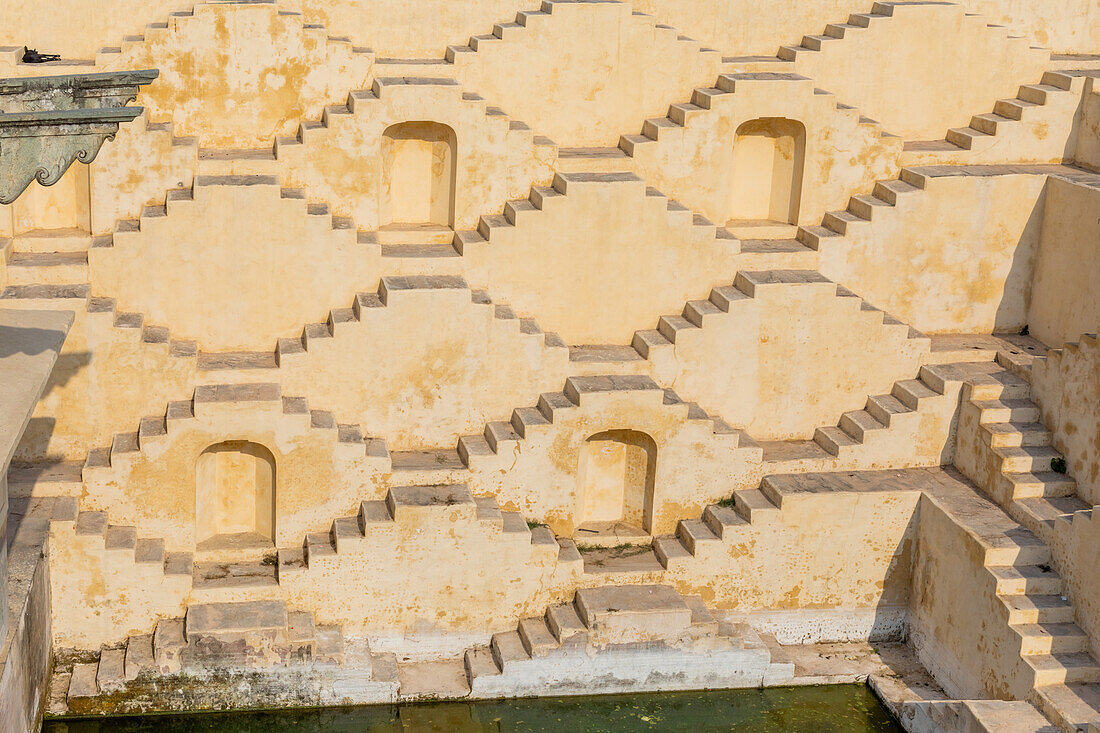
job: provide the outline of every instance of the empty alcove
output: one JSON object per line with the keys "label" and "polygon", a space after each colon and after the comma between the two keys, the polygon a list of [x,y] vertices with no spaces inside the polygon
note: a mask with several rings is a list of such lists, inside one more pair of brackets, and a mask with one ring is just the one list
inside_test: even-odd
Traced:
{"label": "empty alcove", "polygon": [[451,127],[437,122],[419,121],[396,124],[386,129],[382,138],[382,173],[380,211],[380,227],[397,226],[451,227],[453,223],[455,188],[456,135]]}
{"label": "empty alcove", "polygon": [[796,225],[798,221],[805,157],[806,130],[800,121],[783,118],[758,118],[744,123],[738,128],[735,135],[729,200],[730,226],[741,225],[767,227]]}
{"label": "empty alcove", "polygon": [[200,454],[196,466],[196,541],[200,548],[272,546],[275,526],[276,466],[272,453],[262,445],[244,441],[226,441],[209,447]]}
{"label": "empty alcove", "polygon": [[35,179],[10,206],[12,233],[18,236],[22,234],[53,236],[64,234],[71,235],[86,235],[90,230],[90,187],[89,166],[75,162],[54,185],[43,186]]}
{"label": "empty alcove", "polygon": [[628,537],[632,535],[645,535],[651,529],[654,482],[657,453],[655,441],[645,433],[632,430],[610,430],[593,435],[586,440],[581,449],[578,468],[577,525],[580,534],[595,534]]}

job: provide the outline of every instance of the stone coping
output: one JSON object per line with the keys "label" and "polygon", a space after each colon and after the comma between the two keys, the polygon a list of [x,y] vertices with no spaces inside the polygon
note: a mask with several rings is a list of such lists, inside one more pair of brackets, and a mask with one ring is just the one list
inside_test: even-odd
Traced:
{"label": "stone coping", "polygon": [[74,314],[69,311],[42,311],[2,309],[0,313],[0,462],[5,473],[57,360],[62,346],[74,319]]}

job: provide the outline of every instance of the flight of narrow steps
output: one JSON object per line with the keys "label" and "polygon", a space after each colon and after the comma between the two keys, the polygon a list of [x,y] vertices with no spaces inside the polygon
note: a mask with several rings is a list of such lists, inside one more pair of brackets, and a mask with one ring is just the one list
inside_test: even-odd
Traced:
{"label": "flight of narrow steps", "polygon": [[282,548],[278,550],[277,579],[291,573],[308,571],[311,561],[339,554],[346,545],[363,539],[380,523],[392,523],[401,509],[436,506],[445,507],[463,505],[473,509],[478,520],[499,529],[504,537],[539,545],[557,546],[557,541],[547,526],[541,525],[531,527],[519,512],[501,510],[493,497],[473,497],[465,485],[407,486],[390,488],[384,500],[362,501],[357,515],[335,519],[328,533],[309,533],[299,548]]}
{"label": "flight of narrow steps", "polygon": [[125,465],[133,456],[146,448],[145,444],[163,442],[178,421],[195,420],[197,410],[211,409],[219,403],[267,403],[278,407],[283,415],[298,418],[308,418],[312,429],[331,431],[333,439],[341,446],[369,457],[384,457],[386,448],[383,441],[364,437],[356,425],[338,424],[331,412],[310,409],[306,400],[299,397],[283,397],[279,384],[262,383],[258,384],[206,385],[196,388],[191,399],[169,402],[163,415],[146,417],[141,420],[137,431],[115,434],[110,447],[94,449],[88,453],[82,474],[85,481],[93,480],[100,472],[109,471],[119,465]]}
{"label": "flight of narrow steps", "polygon": [[250,669],[306,663],[340,665],[344,662],[344,637],[339,627],[315,625],[312,613],[292,611],[282,601],[249,601],[234,603],[195,604],[188,607],[185,617],[159,620],[153,633],[130,636],[122,646],[102,649],[96,662],[75,662],[68,680],[55,678],[55,683],[67,684],[66,696],[69,701],[117,692],[142,675],[152,678],[184,672],[204,672],[215,668]]}
{"label": "flight of narrow steps", "polygon": [[[1040,83],[1021,85],[1016,98],[998,100],[992,112],[974,115],[968,127],[949,129],[944,140],[914,141],[905,144],[906,159],[911,162],[931,163],[966,162],[998,145],[1006,148],[1001,155],[1005,160],[1017,163],[1037,163],[1060,162],[1066,158],[1066,144],[1072,136],[1077,107],[1086,84],[1094,84],[1091,78],[1100,76],[1100,70],[1045,71]],[[1029,126],[1037,126],[1032,138],[1027,138]]]}
{"label": "flight of narrow steps", "polygon": [[[984,488],[997,503],[1031,531],[1048,541],[1059,520],[1071,522],[1077,514],[1088,514],[1092,508],[1077,496],[1077,482],[1066,473],[1054,470],[1065,458],[1053,447],[1051,431],[1042,424],[1039,407],[1030,399],[1031,386],[1028,381],[1004,369],[996,369],[989,374],[968,379],[964,387],[962,422],[970,428],[963,436],[969,447],[959,453],[956,462],[965,474]],[[985,486],[986,476],[992,477],[993,485]]]}
{"label": "flight of narrow steps", "polygon": [[[640,585],[611,585],[577,590],[572,602],[551,605],[543,616],[520,619],[515,630],[494,634],[489,644],[466,650],[463,663],[474,696],[490,696],[509,674],[531,675],[540,683],[549,678],[567,686],[572,675],[564,667],[572,668],[580,679],[572,683],[581,685],[585,677],[595,674],[630,677],[629,668],[597,667],[595,673],[587,668],[604,650],[619,644],[654,644],[654,664],[660,664],[658,651],[670,647],[689,653],[697,645],[717,657],[724,651],[745,655],[742,661],[759,680],[793,675],[793,665],[773,660],[766,644],[748,625],[720,623],[698,596],[682,596],[669,585],[644,584]],[[702,657],[690,663],[700,668],[714,661]],[[738,672],[736,664],[725,662],[731,675]],[[576,652],[588,649],[588,653],[575,656]]]}

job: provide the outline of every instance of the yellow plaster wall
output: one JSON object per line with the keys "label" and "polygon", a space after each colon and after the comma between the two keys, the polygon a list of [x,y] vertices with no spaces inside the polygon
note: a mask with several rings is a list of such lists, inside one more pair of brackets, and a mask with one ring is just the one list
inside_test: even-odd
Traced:
{"label": "yellow plaster wall", "polygon": [[167,191],[191,186],[195,172],[199,147],[196,140],[175,136],[171,125],[150,122],[148,110],[132,122],[121,126],[114,141],[105,145],[90,167],[90,206],[91,232],[96,235],[110,235],[119,220],[138,218],[146,205],[164,205]]}
{"label": "yellow plaster wall", "polygon": [[763,117],[797,121],[805,127],[805,155],[797,220],[793,224],[818,224],[826,211],[843,207],[850,195],[870,190],[875,181],[896,176],[902,139],[883,135],[879,125],[861,122],[858,109],[838,109],[836,96],[815,93],[816,82],[809,79],[755,78],[751,75],[726,76],[719,88],[731,91],[710,97],[710,109],[687,117],[684,127],[661,129],[657,142],[642,142],[633,146],[634,168],[648,183],[719,224],[733,218],[741,198],[737,186],[758,187],[764,171],[740,167],[735,133],[745,124]]}
{"label": "yellow plaster wall", "polygon": [[1042,201],[1046,175],[1009,175],[927,178],[923,192],[899,196],[895,208],[877,207],[870,222],[849,223],[847,236],[823,241],[821,252],[821,273],[859,293],[862,297],[924,333],[969,333],[1018,332],[1027,323],[1027,305],[1043,219]]}
{"label": "yellow plaster wall", "polygon": [[341,624],[345,633],[377,632],[392,635],[454,631],[489,633],[514,629],[518,618],[540,615],[551,602],[566,600],[571,577],[579,571],[579,563],[558,564],[558,543],[535,544],[529,531],[504,532],[500,519],[478,519],[478,510],[471,501],[423,506],[398,505],[393,519],[367,522],[366,534],[339,540],[336,554],[310,553],[308,568],[280,567],[280,587],[291,607],[312,610],[318,624]]}
{"label": "yellow plaster wall", "polygon": [[544,12],[528,14],[524,25],[505,25],[501,40],[491,36],[479,41],[477,50],[454,54],[455,74],[465,87],[503,106],[508,113],[528,122],[562,146],[614,146],[623,132],[637,132],[645,118],[665,113],[669,104],[679,100],[687,89],[712,83],[722,64],[718,52],[702,50],[698,42],[678,38],[679,30],[658,27],[652,17],[633,15],[630,4],[614,2],[556,2],[549,0],[543,4]]}
{"label": "yellow plaster wall", "polygon": [[1035,261],[1028,320],[1030,333],[1049,346],[1056,347],[1067,341],[1075,341],[1080,334],[1092,331],[1100,320],[1100,297],[1096,297],[1096,288],[1100,278],[1100,189],[1051,177],[1046,187],[1041,236]]}
{"label": "yellow plaster wall", "polygon": [[799,50],[794,66],[796,70],[884,125],[885,129],[906,139],[941,139],[951,127],[965,127],[973,114],[991,111],[998,98],[1015,98],[1019,85],[1038,82],[1049,61],[1049,51],[1029,49],[1029,40],[1009,38],[1006,29],[988,27],[986,17],[966,15],[963,6],[931,3],[909,4],[892,4],[892,17],[873,20],[869,28],[848,29],[843,39],[826,40],[821,51]]}
{"label": "yellow plaster wall", "polygon": [[1026,699],[1031,686],[1028,681],[1030,670],[1020,657],[1020,638],[1009,629],[1006,605],[996,596],[995,577],[985,568],[987,548],[961,525],[933,498],[923,495],[920,505],[911,593],[910,639],[922,663],[951,696],[960,698],[991,697],[1002,699]]}
{"label": "yellow plaster wall", "polygon": [[257,350],[272,351],[278,338],[298,334],[305,323],[323,321],[331,308],[348,306],[358,290],[373,290],[378,282],[378,245],[359,245],[355,228],[335,223],[328,213],[310,213],[306,199],[284,197],[274,179],[252,179],[243,183],[196,185],[191,199],[185,191],[167,202],[167,215],[144,214],[138,230],[115,231],[112,247],[94,247],[89,253],[92,290],[97,295],[117,298],[120,310],[141,312],[149,324],[168,325],[175,337],[198,340],[200,348],[211,351]]}
{"label": "yellow plaster wall", "polygon": [[333,338],[309,339],[307,352],[282,356],[280,376],[287,392],[306,396],[315,404],[329,406],[342,422],[359,424],[366,434],[384,437],[392,450],[406,450],[453,446],[461,435],[481,432],[486,422],[505,416],[516,406],[532,404],[543,391],[560,387],[569,371],[567,348],[545,346],[543,333],[522,333],[520,320],[494,317],[495,305],[472,303],[470,289],[469,288],[395,290],[387,294],[386,307],[360,309],[361,319],[337,324]]}
{"label": "yellow plaster wall", "polygon": [[402,83],[400,79],[384,79],[374,82],[375,95],[353,99],[354,114],[334,114],[327,116],[327,127],[313,127],[302,130],[302,142],[281,140],[276,150],[285,184],[306,187],[311,197],[330,202],[336,213],[352,217],[360,228],[375,229],[380,225],[380,203],[383,193],[382,137],[389,126],[408,121],[429,121],[450,127],[455,133],[455,173],[454,228],[474,228],[480,215],[499,212],[508,199],[525,196],[531,185],[546,185],[552,176],[553,146],[535,144],[532,131],[525,127],[513,128],[510,118],[489,112],[486,100],[464,98],[464,89],[452,81],[437,79],[430,83]]}
{"label": "yellow plaster wall", "polygon": [[653,534],[671,533],[679,519],[700,514],[705,506],[727,497],[733,488],[759,481],[760,449],[754,444],[740,445],[741,433],[722,429],[709,419],[688,417],[688,404],[665,404],[663,391],[651,382],[649,388],[618,390],[610,385],[613,378],[602,378],[608,381],[600,391],[580,393],[578,404],[566,401],[564,393],[556,395],[563,406],[553,410],[552,424],[542,420],[527,428],[523,440],[502,440],[495,454],[471,456],[470,489],[476,494],[493,494],[501,505],[547,523],[557,535],[572,535],[579,512],[582,456],[588,438],[611,430],[631,430],[647,434],[657,445],[651,525],[644,528]]}
{"label": "yellow plaster wall", "polygon": [[1078,164],[1093,170],[1100,170],[1100,85],[1094,79],[1087,82],[1086,92],[1083,98],[1081,116],[1082,120],[1078,140],[1075,159]]}
{"label": "yellow plaster wall", "polygon": [[194,383],[195,359],[171,356],[169,343],[142,343],[142,328],[113,328],[114,313],[88,314],[84,302],[5,301],[4,307],[72,309],[76,316],[57,362],[16,453],[16,461],[83,461],[89,450],[109,445],[115,433],[135,430],[140,417],[162,414],[168,401],[189,396]]}
{"label": "yellow plaster wall", "polygon": [[[1097,549],[1100,545],[1100,518],[1093,512],[1075,514],[1071,521],[1059,520],[1051,537],[1051,548],[1059,573],[1066,581],[1069,598],[1074,606],[1076,622],[1089,634],[1091,654],[1095,657],[1100,655],[1100,573],[1096,572]],[[1094,504],[1098,501],[1094,499],[1089,504]]]}
{"label": "yellow plaster wall", "polygon": [[51,628],[55,648],[98,650],[102,644],[115,644],[123,641],[131,634],[151,633],[158,618],[181,617],[186,609],[185,601],[191,585],[191,576],[183,574],[165,575],[163,563],[137,563],[132,548],[106,550],[103,534],[86,535],[76,533],[73,521],[53,521],[50,526],[49,555],[50,572]]}
{"label": "yellow plaster wall", "polygon": [[298,543],[306,532],[327,530],[334,516],[353,514],[362,500],[378,498],[384,490],[376,479],[389,470],[389,458],[368,456],[364,442],[339,442],[337,427],[313,427],[309,410],[285,412],[283,401],[276,396],[273,400],[194,403],[194,417],[168,420],[168,435],[141,437],[141,450],[130,452],[111,451],[111,466],[84,468],[85,493],[81,509],[109,511],[111,523],[140,526],[143,534],[163,538],[169,551],[194,551],[196,544],[196,477],[199,455],[209,447],[227,441],[245,441],[263,446],[275,457],[275,544],[284,546]]}
{"label": "yellow plaster wall", "polygon": [[1077,482],[1079,496],[1090,505],[1100,504],[1100,420],[1096,408],[1097,399],[1100,394],[1100,348],[1094,328],[1092,334],[1083,334],[1074,341],[1049,352],[1045,360],[1037,360],[1033,366],[1031,378],[1033,396],[1041,408],[1043,421],[1053,433],[1054,447],[1067,458],[1068,472]]}
{"label": "yellow plaster wall", "polygon": [[[192,12],[149,19],[162,25],[146,27],[143,37],[97,39],[104,45],[122,42],[117,53],[97,53],[95,68],[69,68],[68,74],[151,68],[159,69],[159,77],[139,93],[137,103],[149,109],[152,122],[173,122],[177,135],[196,135],[203,146],[233,148],[262,147],[272,144],[275,136],[293,134],[301,120],[318,118],[325,105],[344,100],[350,90],[362,88],[370,77],[374,56],[366,50],[355,51],[349,41],[329,38],[330,31],[322,27],[308,27],[302,15],[266,3],[196,3]],[[35,66],[18,65],[10,70],[22,76]]]}
{"label": "yellow plaster wall", "polygon": [[884,325],[881,311],[865,310],[859,297],[838,297],[836,283],[826,282],[757,285],[753,296],[732,301],[728,313],[717,313],[705,318],[703,328],[678,331],[674,346],[653,357],[654,371],[663,382],[674,386],[681,394],[760,440],[810,439],[817,427],[834,424],[845,411],[863,409],[868,395],[888,393],[896,381],[914,377],[929,349],[928,339],[910,339],[908,325]]}
{"label": "yellow plaster wall", "polygon": [[[465,44],[471,35],[489,33],[495,23],[513,22],[517,11],[537,11],[541,4],[536,0],[465,0],[461,4],[437,0],[412,4],[381,0],[326,0],[320,4],[288,0],[279,4],[281,9],[302,11],[309,22],[326,24],[332,34],[349,36],[356,45],[372,48],[381,57],[441,57],[447,44]],[[816,0],[791,6],[762,6],[749,0],[710,0],[701,4],[694,0],[634,0],[632,9],[650,14],[727,55],[774,54],[779,46],[798,42],[802,35],[820,33],[826,24],[843,22],[851,12],[869,12],[873,4],[867,0]],[[194,3],[176,0],[88,2],[84,0],[63,0],[55,14],[45,14],[32,2],[11,3],[0,44],[37,47],[42,52],[59,52],[70,58],[92,58],[98,49],[129,34],[141,33],[147,23],[163,22],[172,11],[189,11]],[[1055,5],[1044,0],[967,0],[962,4],[968,11],[982,14],[990,23],[998,23],[1060,53],[1087,53],[1100,47],[1096,5],[1088,0],[1069,0]]]}
{"label": "yellow plaster wall", "polygon": [[744,611],[767,610],[861,609],[905,606],[909,601],[912,562],[917,533],[916,508],[920,493],[913,491],[881,492],[827,492],[783,497],[782,509],[772,521],[758,521],[726,530],[720,542],[700,543],[694,556],[672,563],[666,576],[683,594],[698,594],[709,607]]}
{"label": "yellow plaster wall", "polygon": [[[637,10],[650,13],[728,55],[773,55],[779,46],[799,43],[803,34],[820,34],[828,23],[845,23],[850,13],[870,12],[874,3],[867,0],[818,0],[786,6],[763,6],[752,0],[711,0],[701,3],[697,0],[636,0],[632,3]],[[1059,53],[1085,53],[1100,47],[1098,8],[1088,0],[1073,0],[1055,5],[1044,0],[964,0],[961,4],[967,11],[982,14],[987,22],[1008,26],[1014,35],[1025,34],[1038,44],[1049,47]]]}
{"label": "yellow plaster wall", "polygon": [[646,183],[633,174],[610,174],[591,177],[579,173],[554,185],[563,195],[544,198],[541,211],[528,206],[519,210],[514,227],[496,216],[487,242],[471,248],[462,263],[472,287],[487,287],[493,297],[512,306],[520,316],[536,318],[544,329],[558,333],[568,344],[606,343],[629,344],[635,329],[652,328],[661,315],[680,311],[687,300],[706,296],[712,287],[730,283],[735,269],[732,257],[739,249],[738,240],[716,236],[713,225],[694,224],[692,211],[671,204],[667,198],[647,189]]}

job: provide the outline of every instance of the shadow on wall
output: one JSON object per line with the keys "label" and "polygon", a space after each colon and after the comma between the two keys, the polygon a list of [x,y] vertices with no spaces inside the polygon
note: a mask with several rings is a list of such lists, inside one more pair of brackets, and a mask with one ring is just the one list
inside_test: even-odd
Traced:
{"label": "shadow on wall", "polygon": [[[882,581],[883,592],[875,607],[875,615],[866,640],[873,642],[883,642],[890,641],[903,642],[908,640],[911,592],[916,556],[920,515],[919,510],[920,502],[916,501],[906,526]],[[860,548],[853,548],[857,553]]]}
{"label": "shadow on wall", "polygon": [[1033,282],[1041,236],[1048,184],[1044,186],[1033,205],[1027,221],[1012,248],[1013,252],[1008,272],[1005,277],[1003,292],[994,317],[994,333],[1020,333],[1026,324],[1028,312],[1030,308]]}

